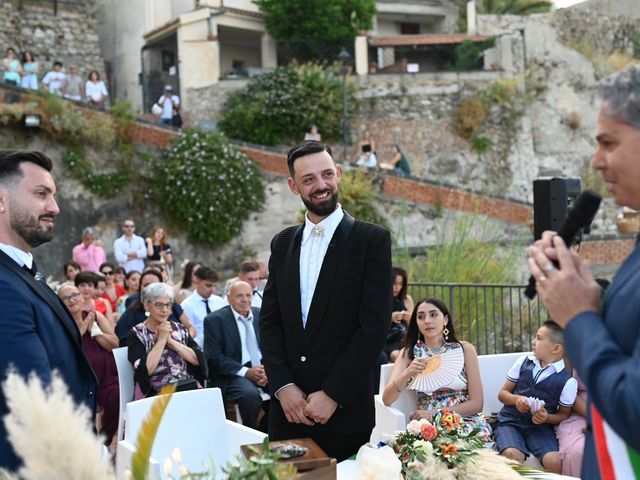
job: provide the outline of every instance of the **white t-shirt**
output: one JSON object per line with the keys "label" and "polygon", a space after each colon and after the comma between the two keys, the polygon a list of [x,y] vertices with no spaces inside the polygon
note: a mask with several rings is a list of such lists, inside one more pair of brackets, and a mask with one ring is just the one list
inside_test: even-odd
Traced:
{"label": "white t-shirt", "polygon": [[47,73],[41,82],[45,85],[48,85],[50,93],[53,93],[59,95],[61,94],[60,89],[63,82],[66,76],[64,72],[52,70]]}
{"label": "white t-shirt", "polygon": [[175,104],[176,107],[180,105],[180,98],[176,95],[172,95],[170,98],[164,95],[162,95],[157,103],[163,108],[163,112],[160,119],[173,119],[173,109]]}
{"label": "white t-shirt", "polygon": [[85,94],[87,98],[95,101],[99,101],[103,98],[108,96],[105,84],[101,79],[97,84],[91,81],[87,81],[85,85]]}

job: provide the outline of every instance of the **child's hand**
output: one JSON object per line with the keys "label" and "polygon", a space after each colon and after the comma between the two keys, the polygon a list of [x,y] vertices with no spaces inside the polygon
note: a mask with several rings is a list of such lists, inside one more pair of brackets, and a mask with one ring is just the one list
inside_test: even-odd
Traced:
{"label": "child's hand", "polygon": [[519,396],[517,400],[516,401],[515,406],[518,411],[522,413],[526,413],[530,411],[530,407],[526,398],[527,397]]}
{"label": "child's hand", "polygon": [[534,424],[539,425],[546,423],[548,419],[548,413],[544,407],[543,405],[532,417],[532,420]]}

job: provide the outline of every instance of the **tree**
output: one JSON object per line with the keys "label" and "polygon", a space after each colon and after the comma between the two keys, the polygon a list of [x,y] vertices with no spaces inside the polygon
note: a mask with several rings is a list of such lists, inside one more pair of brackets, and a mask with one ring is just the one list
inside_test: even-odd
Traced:
{"label": "tree", "polygon": [[335,57],[341,47],[351,48],[358,30],[367,30],[371,28],[376,9],[374,0],[255,0],[256,4],[265,12],[267,31],[277,40],[288,46],[296,57],[302,61],[313,59],[330,59]]}
{"label": "tree", "polygon": [[[553,5],[553,1],[541,0],[477,0],[477,12],[483,14],[510,14],[525,15],[535,13],[542,13],[550,11]],[[467,0],[456,0],[455,3],[461,8],[466,8]]]}

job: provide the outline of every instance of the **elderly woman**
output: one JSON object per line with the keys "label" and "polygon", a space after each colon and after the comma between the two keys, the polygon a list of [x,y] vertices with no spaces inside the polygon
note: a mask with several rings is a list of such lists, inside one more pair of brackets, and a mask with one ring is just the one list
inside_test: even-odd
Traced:
{"label": "elderly woman", "polygon": [[[400,393],[411,385],[414,378],[425,371],[433,373],[442,364],[443,368],[426,389],[417,391],[417,410],[411,413],[411,419],[430,418],[440,409],[455,411],[464,418],[469,429],[480,429],[487,440],[492,431],[482,415],[483,401],[483,393],[477,354],[472,344],[457,340],[452,316],[447,307],[441,300],[434,298],[425,298],[417,303],[411,316],[402,348],[383,392],[382,399],[385,405],[390,405],[399,397]],[[448,360],[453,357],[462,358],[463,362]],[[432,361],[432,357],[441,357]]]}
{"label": "elderly woman", "polygon": [[83,311],[83,297],[79,290],[73,283],[68,282],[61,285],[56,293],[66,306],[74,319],[80,332],[84,351],[99,381],[99,386],[97,390],[97,413],[100,417],[99,433],[105,436],[105,443],[110,446],[114,440],[117,429],[119,414],[119,393],[118,374],[112,350],[118,346],[118,340],[109,321],[101,314],[95,310]]}
{"label": "elderly woman", "polygon": [[136,399],[155,395],[164,385],[177,384],[177,391],[199,388],[204,383],[206,363],[204,355],[185,327],[180,323],[169,320],[172,310],[174,296],[172,286],[159,282],[150,284],[142,290],[141,300],[145,310],[146,320],[132,328],[127,339],[129,361],[133,364],[136,387]]}

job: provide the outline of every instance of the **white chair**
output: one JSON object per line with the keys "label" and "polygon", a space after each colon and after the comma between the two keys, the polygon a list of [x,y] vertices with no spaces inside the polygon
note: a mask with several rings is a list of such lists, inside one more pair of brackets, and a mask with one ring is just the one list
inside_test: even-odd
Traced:
{"label": "white chair", "polygon": [[124,424],[126,404],[133,400],[135,384],[134,383],[134,371],[132,366],[128,359],[128,347],[121,347],[112,350],[115,360],[118,372],[119,388],[119,414],[117,436],[117,441],[122,440],[124,435]]}
{"label": "white chair", "polygon": [[[227,462],[233,462],[241,452],[240,446],[246,444],[261,443],[267,435],[231,421],[226,420],[224,406],[220,389],[216,388],[208,388],[174,393],[162,418],[153,446],[150,461],[150,473],[153,478],[165,479],[169,477],[159,467],[166,458],[170,458],[174,448],[180,447],[184,466],[192,472],[200,472],[204,470],[203,463],[210,458],[214,461],[218,476]],[[116,463],[117,479],[125,479],[125,471],[130,469],[131,459],[136,449],[135,443],[138,432],[156,397],[152,397],[128,403],[126,409],[125,438],[118,443]]]}
{"label": "white chair", "polygon": [[[381,365],[380,392],[375,397],[375,412],[376,424],[370,439],[371,443],[376,444],[380,441],[385,441],[399,431],[404,431],[409,420],[409,414],[416,409],[416,392],[409,390],[404,390],[390,406],[386,406],[382,400],[382,393],[390,375],[394,364]],[[504,384],[508,370],[523,352],[488,355],[478,355],[480,372],[483,388],[483,411],[485,415],[496,414],[504,405],[498,400],[498,394]],[[529,456],[524,464],[533,468],[542,468],[536,457]]]}

